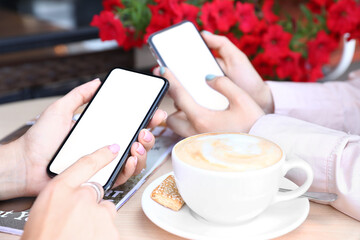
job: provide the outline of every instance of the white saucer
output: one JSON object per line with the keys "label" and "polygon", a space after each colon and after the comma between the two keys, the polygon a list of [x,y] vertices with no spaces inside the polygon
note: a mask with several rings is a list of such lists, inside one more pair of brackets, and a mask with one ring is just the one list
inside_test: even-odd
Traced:
{"label": "white saucer", "polygon": [[[240,225],[228,226],[218,225],[201,220],[197,217],[194,217],[194,213],[185,205],[177,212],[162,206],[151,199],[151,193],[168,175],[174,173],[170,172],[154,180],[145,190],[142,196],[142,207],[145,214],[151,221],[161,228],[171,233],[185,238],[194,239],[272,239],[283,235],[295,229],[303,223],[309,212],[309,202],[307,198],[299,198],[275,204],[269,208],[259,216],[249,222]],[[284,188],[296,188],[295,184],[284,177],[280,185]]]}

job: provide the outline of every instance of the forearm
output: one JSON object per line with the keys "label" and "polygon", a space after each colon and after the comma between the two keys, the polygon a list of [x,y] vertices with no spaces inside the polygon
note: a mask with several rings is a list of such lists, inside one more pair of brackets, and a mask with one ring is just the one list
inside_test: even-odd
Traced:
{"label": "forearm", "polygon": [[17,140],[5,145],[0,145],[0,200],[10,199],[22,196],[25,190],[26,185],[25,183],[26,175],[24,163],[22,161],[21,150],[20,146],[21,144],[21,140]]}
{"label": "forearm", "polygon": [[304,83],[282,82],[267,82],[271,90],[274,103],[274,113],[300,119],[333,129],[360,135],[360,125],[358,124],[360,117],[360,79],[355,79],[350,81],[322,83]]}
{"label": "forearm", "polygon": [[[330,205],[351,216],[360,220],[360,140],[360,136],[356,136],[316,125],[296,119],[277,115],[267,115],[258,120],[250,131],[250,134],[258,135],[273,141],[283,148],[287,155],[288,159],[295,158],[300,158],[306,161],[312,166],[314,173],[314,180],[310,191],[331,192],[338,194],[338,199]],[[300,172],[294,171],[286,176],[296,183],[300,184],[304,181],[304,176]]]}

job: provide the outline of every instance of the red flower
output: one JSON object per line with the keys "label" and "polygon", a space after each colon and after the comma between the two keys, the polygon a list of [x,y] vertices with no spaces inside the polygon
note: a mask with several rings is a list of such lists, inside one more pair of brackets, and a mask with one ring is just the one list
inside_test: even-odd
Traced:
{"label": "red flower", "polygon": [[[167,27],[171,25],[171,20],[173,17],[171,13],[169,11],[169,7],[166,3],[168,2],[166,1],[156,5],[148,5],[149,8],[152,16],[149,25],[156,25],[165,26]],[[154,19],[155,17],[155,21]]]}
{"label": "red flower", "polygon": [[278,21],[279,17],[273,13],[272,9],[274,4],[274,0],[265,0],[263,5],[262,7],[263,17],[264,15],[264,20],[268,22],[269,23],[274,23]]}
{"label": "red flower", "polygon": [[310,0],[306,5],[313,13],[320,14],[323,8],[327,9],[334,3],[333,0]]}
{"label": "red flower", "polygon": [[258,23],[254,28],[253,34],[257,35],[259,38],[263,38],[264,34],[267,32],[269,25],[265,20],[262,20],[258,21]]}
{"label": "red flower", "polygon": [[[348,40],[355,39],[360,39],[360,18],[356,26],[353,30],[353,31],[350,32],[350,36]],[[359,15],[357,16],[360,16],[360,8],[358,12]]]}
{"label": "red flower", "polygon": [[159,15],[153,15],[149,24],[146,29],[146,33],[144,37],[144,41],[146,42],[149,36],[153,33],[163,29],[170,26],[170,19],[164,18],[163,16]]}
{"label": "red flower", "polygon": [[292,37],[290,33],[283,31],[282,27],[279,25],[272,25],[268,27],[268,31],[264,34],[263,39],[262,45],[266,53],[270,56],[275,60],[279,58],[282,55],[286,53],[289,49],[289,44]]}
{"label": "red flower", "polygon": [[202,12],[200,19],[203,24],[203,28],[211,32],[215,32],[217,29],[221,32],[227,32],[236,22],[236,20],[234,12],[233,1],[229,0],[215,0],[212,2],[208,2],[204,3],[201,10]]}
{"label": "red flower", "polygon": [[112,11],[117,9],[115,8],[124,8],[124,6],[121,1],[122,0],[103,0],[102,4],[104,9],[104,10],[108,11]]}
{"label": "red flower", "polygon": [[249,3],[245,3],[237,2],[236,5],[236,16],[239,22],[239,30],[240,30],[245,33],[249,33],[254,30],[254,28],[258,23],[258,19],[255,13],[254,5]]}
{"label": "red flower", "polygon": [[127,28],[126,31],[126,38],[123,44],[123,49],[125,50],[129,50],[134,47],[141,47],[144,43],[143,37],[142,34],[140,34],[136,35],[136,30],[133,28]]}
{"label": "red flower", "polygon": [[240,40],[231,32],[229,32],[226,34],[225,35],[235,46],[239,48],[239,46]]}
{"label": "red flower", "polygon": [[199,28],[197,22],[197,16],[199,12],[199,8],[193,5],[185,3],[181,3],[180,6],[181,11],[182,15],[182,20],[186,20],[190,21],[198,28]]}
{"label": "red flower", "polygon": [[355,28],[359,18],[357,10],[356,2],[353,0],[340,0],[329,8],[327,19],[327,26],[329,30],[333,32],[341,35],[345,33],[353,31]]}
{"label": "red flower", "polygon": [[315,65],[328,63],[330,57],[330,53],[334,50],[335,50],[337,46],[337,42],[331,37],[325,33],[325,31],[321,30],[317,35],[315,39],[308,42],[307,47],[308,45],[308,60],[311,65],[315,66]]}
{"label": "red flower", "polygon": [[[174,1],[168,2],[170,1],[158,1],[161,2],[157,5],[148,5],[152,15],[150,22],[146,29],[146,33],[144,37],[144,41],[146,42],[148,38],[151,34],[155,32],[163,29],[172,25],[173,20],[179,18],[178,14],[177,12],[175,16],[173,12],[175,4],[176,3]],[[177,4],[178,0],[176,2]]]}
{"label": "red flower", "polygon": [[302,59],[301,53],[289,51],[285,55],[281,57],[278,66],[277,64],[276,72],[279,78],[282,79],[291,79],[292,81],[299,82],[303,80],[304,76],[304,59]]}
{"label": "red flower", "polygon": [[261,53],[257,55],[252,62],[255,68],[263,77],[267,77],[270,78],[274,76],[274,71],[275,63],[273,59],[268,55],[264,53]]}
{"label": "red flower", "polygon": [[237,46],[238,48],[244,52],[247,56],[251,56],[257,53],[259,47],[261,43],[261,39],[259,37],[252,35],[245,35],[241,37],[238,45]]}
{"label": "red flower", "polygon": [[164,12],[170,17],[171,24],[174,24],[180,22],[182,19],[182,12],[183,12],[180,6],[180,4],[185,0],[168,0],[164,1],[157,1],[160,3],[157,5],[161,6],[160,5],[164,8]]}
{"label": "red flower", "polygon": [[324,75],[322,71],[322,69],[321,65],[317,65],[310,69],[308,76],[309,75],[307,79],[305,79],[309,82],[315,82],[323,77]]}
{"label": "red flower", "polygon": [[126,37],[125,30],[121,21],[117,18],[115,16],[112,12],[108,11],[102,11],[99,15],[95,15],[90,25],[99,28],[99,35],[102,41],[110,40],[114,40],[115,39],[120,46],[124,43]]}

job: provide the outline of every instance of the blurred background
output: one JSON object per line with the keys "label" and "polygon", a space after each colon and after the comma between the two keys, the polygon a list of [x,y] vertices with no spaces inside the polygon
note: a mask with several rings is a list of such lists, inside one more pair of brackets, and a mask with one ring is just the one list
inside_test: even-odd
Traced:
{"label": "blurred background", "polygon": [[0,104],[10,102],[35,98],[64,94],[77,85],[97,77],[103,78],[111,69],[119,66],[129,68],[142,68],[135,65],[133,49],[126,52],[117,47],[116,42],[101,42],[98,38],[98,29],[89,26],[93,16],[102,10],[101,0],[0,0]]}

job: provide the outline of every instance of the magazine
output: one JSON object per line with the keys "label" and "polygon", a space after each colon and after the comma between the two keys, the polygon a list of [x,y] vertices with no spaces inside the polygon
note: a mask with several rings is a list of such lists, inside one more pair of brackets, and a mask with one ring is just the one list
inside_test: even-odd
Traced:
{"label": "magazine", "polygon": [[[106,191],[103,199],[111,201],[116,205],[116,209],[118,209],[130,198],[166,159],[172,148],[175,143],[180,140],[180,137],[174,133],[167,127],[160,126],[150,129],[153,134],[156,138],[155,146],[148,152],[146,168],[138,175],[132,177],[124,184],[113,189]],[[12,210],[2,211],[0,208],[0,232],[4,232],[12,234],[21,235],[29,214],[29,210],[26,210],[19,212]]]}

